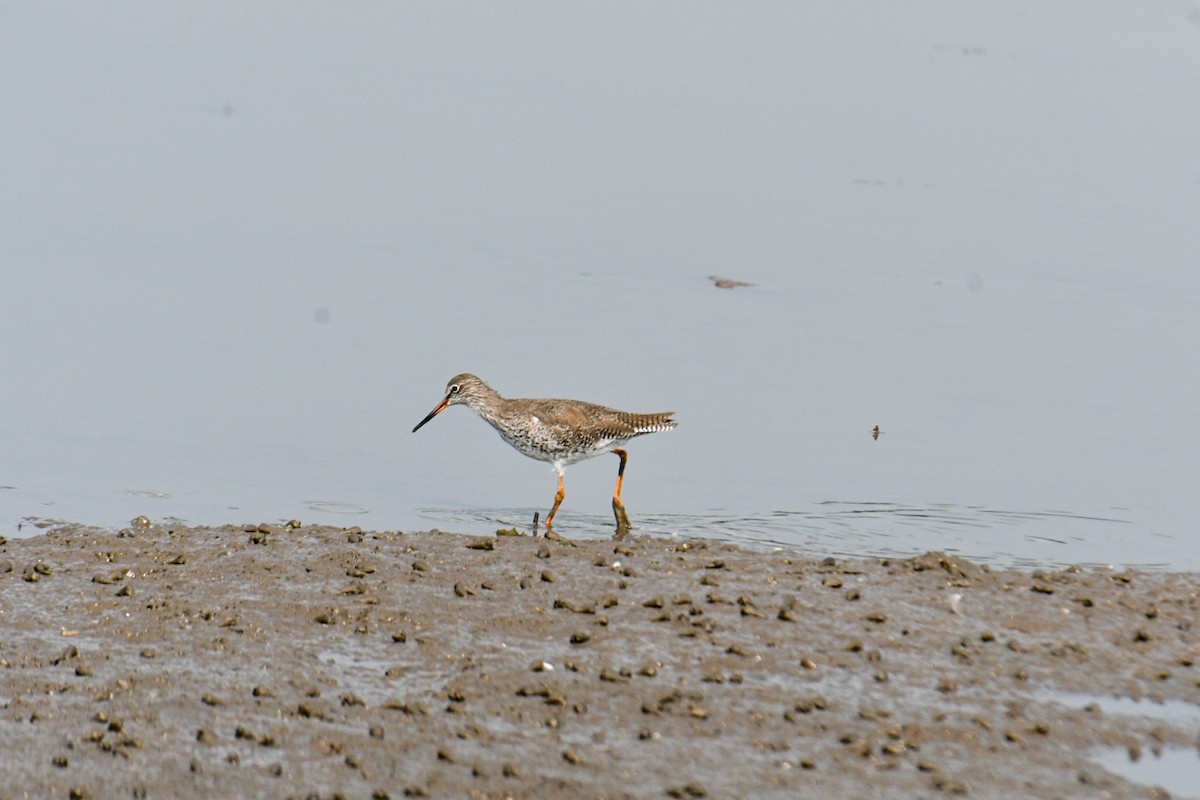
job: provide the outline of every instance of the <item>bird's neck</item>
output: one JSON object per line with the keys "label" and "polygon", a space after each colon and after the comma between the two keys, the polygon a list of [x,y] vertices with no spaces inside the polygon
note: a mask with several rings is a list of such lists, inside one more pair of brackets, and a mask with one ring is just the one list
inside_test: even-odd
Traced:
{"label": "bird's neck", "polygon": [[495,420],[502,412],[507,401],[497,392],[490,387],[484,384],[471,396],[467,400],[467,405],[476,413],[490,422]]}

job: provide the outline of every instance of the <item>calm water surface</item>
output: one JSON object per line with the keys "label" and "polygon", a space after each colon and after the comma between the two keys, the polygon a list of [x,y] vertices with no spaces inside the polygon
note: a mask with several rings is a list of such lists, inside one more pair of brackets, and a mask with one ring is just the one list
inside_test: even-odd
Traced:
{"label": "calm water surface", "polygon": [[[517,455],[466,409],[452,409],[412,435],[453,374],[472,370],[508,396],[569,396],[638,411],[676,410],[681,427],[632,442],[623,496],[640,530],[793,547],[814,555],[905,554],[938,548],[1003,564],[1110,564],[1200,570],[1197,521],[1200,306],[1200,148],[1200,16],[1178,2],[1073,2],[969,8],[947,0],[914,10],[855,3],[751,9],[736,5],[391,4],[335,11],[319,4],[130,5],[120,9],[0,3],[0,64],[5,74],[0,138],[10,156],[0,168],[0,376],[0,533],[26,536],[30,517],[119,525],[137,514],[205,523],[290,519],[381,528],[493,531],[547,512],[556,486],[551,468]],[[569,536],[606,535],[616,459],[605,456],[569,468],[560,531]],[[708,276],[739,278],[756,286],[718,290]]]}

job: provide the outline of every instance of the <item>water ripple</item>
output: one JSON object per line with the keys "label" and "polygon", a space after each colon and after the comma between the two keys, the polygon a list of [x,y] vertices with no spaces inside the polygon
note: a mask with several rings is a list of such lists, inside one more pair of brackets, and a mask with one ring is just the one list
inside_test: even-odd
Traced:
{"label": "water ripple", "polygon": [[[1104,566],[1116,563],[1152,569],[1169,568],[1169,564],[1115,558],[1110,554],[1131,546],[1133,521],[1119,517],[1065,511],[1008,509],[938,503],[925,505],[859,501],[825,501],[808,508],[782,509],[750,514],[728,514],[716,510],[694,515],[645,514],[635,516],[635,533],[663,536],[713,538],[755,547],[794,549],[809,555],[853,557],[905,557],[930,550],[940,550],[999,566],[1026,568],[1069,565]],[[422,515],[441,528],[458,529],[473,527],[532,529],[532,511],[524,509],[427,510]],[[567,537],[602,538],[613,534],[613,522],[610,517],[562,512],[556,518],[556,529]],[[1096,555],[1094,559],[1081,561],[1077,556],[1081,551]]]}

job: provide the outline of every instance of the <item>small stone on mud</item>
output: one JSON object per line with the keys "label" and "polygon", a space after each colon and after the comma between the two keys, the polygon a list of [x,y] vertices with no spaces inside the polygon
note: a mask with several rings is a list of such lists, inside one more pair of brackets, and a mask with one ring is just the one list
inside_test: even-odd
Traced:
{"label": "small stone on mud", "polygon": [[412,715],[428,716],[428,711],[423,705],[416,703],[411,704],[405,701],[399,700],[389,700],[384,702],[383,707],[388,709],[400,711],[406,715],[414,716]]}
{"label": "small stone on mud", "polygon": [[1028,747],[1028,742],[1022,734],[1015,729],[1010,728],[1005,733],[1005,740],[1018,745],[1023,748]]}

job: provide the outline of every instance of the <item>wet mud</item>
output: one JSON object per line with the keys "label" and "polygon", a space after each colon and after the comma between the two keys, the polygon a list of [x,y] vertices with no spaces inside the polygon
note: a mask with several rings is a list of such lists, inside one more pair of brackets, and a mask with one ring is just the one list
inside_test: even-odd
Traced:
{"label": "wet mud", "polygon": [[933,552],[904,560],[813,560],[792,552],[759,552],[713,541],[633,537],[623,541],[576,541],[280,526],[172,527],[142,524],[117,532],[67,525],[0,545],[0,794],[16,798],[299,797],[639,798],[748,797],[1162,797],[1164,793],[1108,773],[1088,757],[1093,748],[1118,745],[1136,756],[1167,747],[1197,748],[1193,733],[1158,718],[1106,714],[1096,704],[1078,708],[1046,698],[1055,691],[1200,703],[1197,622],[1200,618],[1200,581],[1195,575],[1088,570],[1033,572],[996,570]]}

